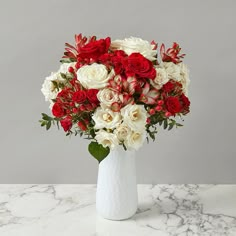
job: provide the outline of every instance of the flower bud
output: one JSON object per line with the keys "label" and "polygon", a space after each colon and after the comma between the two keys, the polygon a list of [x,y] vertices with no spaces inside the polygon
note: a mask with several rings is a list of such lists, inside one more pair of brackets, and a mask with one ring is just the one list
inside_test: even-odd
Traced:
{"label": "flower bud", "polygon": [[157,111],[161,111],[162,109],[162,107],[158,105],[158,106],[155,107],[156,112]]}
{"label": "flower bud", "polygon": [[156,114],[155,113],[155,108],[154,110],[153,108],[149,110],[149,114],[152,115]]}

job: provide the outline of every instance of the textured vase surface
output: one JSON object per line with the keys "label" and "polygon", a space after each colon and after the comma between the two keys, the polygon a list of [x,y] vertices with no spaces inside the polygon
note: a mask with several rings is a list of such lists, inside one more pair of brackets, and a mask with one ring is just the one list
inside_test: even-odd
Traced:
{"label": "textured vase surface", "polygon": [[96,206],[98,214],[104,218],[112,220],[121,220],[128,219],[136,213],[138,201],[137,193],[136,172],[135,151],[125,151],[123,147],[119,147],[110,151],[110,153],[99,165],[97,185]]}

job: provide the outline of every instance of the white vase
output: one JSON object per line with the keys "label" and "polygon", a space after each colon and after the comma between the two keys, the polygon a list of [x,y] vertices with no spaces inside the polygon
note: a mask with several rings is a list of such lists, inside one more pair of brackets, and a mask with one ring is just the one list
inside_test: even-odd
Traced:
{"label": "white vase", "polygon": [[119,147],[111,151],[109,155],[102,161],[101,161],[99,165],[97,185],[96,206],[98,214],[104,218],[112,220],[121,220],[129,218],[135,214],[137,209],[138,199],[137,194],[136,171],[135,151],[125,151],[120,145]]}

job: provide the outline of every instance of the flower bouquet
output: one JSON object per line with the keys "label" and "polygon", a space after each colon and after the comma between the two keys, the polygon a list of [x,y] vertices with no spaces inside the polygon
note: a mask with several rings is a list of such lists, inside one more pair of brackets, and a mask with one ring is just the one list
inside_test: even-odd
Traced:
{"label": "flower bouquet", "polygon": [[160,49],[154,40],[150,43],[139,38],[132,37],[122,40],[111,41],[110,37],[103,39],[98,39],[94,36],[89,38],[80,35],[75,35],[75,46],[65,43],[65,50],[59,70],[45,79],[41,90],[49,104],[53,116],[42,113],[41,126],[45,126],[48,131],[52,124],[57,124],[59,129],[60,125],[68,136],[73,134],[83,136],[91,141],[88,147],[89,152],[102,164],[108,155],[119,146],[128,152],[139,149],[143,144],[145,140],[155,139],[158,125],[170,130],[174,127],[183,126],[177,121],[189,112],[190,102],[188,98],[189,73],[187,67],[182,61],[185,55],[180,53],[181,49],[177,43],[173,43],[172,47],[165,49],[165,45],[161,44]]}

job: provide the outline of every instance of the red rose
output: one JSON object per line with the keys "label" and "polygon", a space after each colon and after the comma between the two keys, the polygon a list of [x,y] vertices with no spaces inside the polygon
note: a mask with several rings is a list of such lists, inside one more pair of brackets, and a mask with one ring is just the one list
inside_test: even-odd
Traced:
{"label": "red rose", "polygon": [[79,121],[78,124],[79,128],[83,131],[87,130],[87,127],[83,121]]}
{"label": "red rose", "polygon": [[135,76],[143,78],[155,79],[156,75],[156,71],[153,66],[153,63],[149,60],[139,53],[132,53],[127,59],[126,61],[125,59],[124,66],[126,71],[126,75],[129,76]]}
{"label": "red rose", "polygon": [[87,92],[87,96],[88,100],[92,103],[96,103],[96,105],[99,101],[97,97],[97,93],[100,91],[97,89],[88,89]]}
{"label": "red rose", "polygon": [[85,59],[85,58],[89,59],[93,59],[95,60],[99,58],[102,55],[108,52],[108,50],[110,46],[110,41],[111,43],[110,37],[105,38],[107,39],[102,39],[94,41],[92,41],[80,48],[79,55],[79,57]]}
{"label": "red rose", "polygon": [[56,102],[53,106],[52,109],[52,113],[54,116],[59,118],[64,116],[65,114],[66,113],[64,108],[63,108],[61,103]]}
{"label": "red rose", "polygon": [[173,91],[175,86],[174,87],[174,83],[170,81],[168,82],[165,84],[164,84],[162,88],[164,92],[168,93]]}
{"label": "red rose", "polygon": [[181,94],[180,99],[180,100],[182,104],[182,110],[183,114],[185,114],[189,113],[190,102],[188,98],[189,97],[187,97],[183,94]]}
{"label": "red rose", "polygon": [[70,130],[72,126],[72,121],[70,116],[65,117],[64,119],[60,120],[60,123],[64,130],[66,132]]}
{"label": "red rose", "polygon": [[182,106],[181,108],[181,104],[178,98],[176,97],[168,97],[165,101],[166,107],[169,112],[173,115],[177,113],[181,112]]}
{"label": "red rose", "polygon": [[77,103],[83,103],[86,99],[87,98],[86,93],[84,90],[79,90],[81,91],[76,91],[73,95],[72,100]]}

